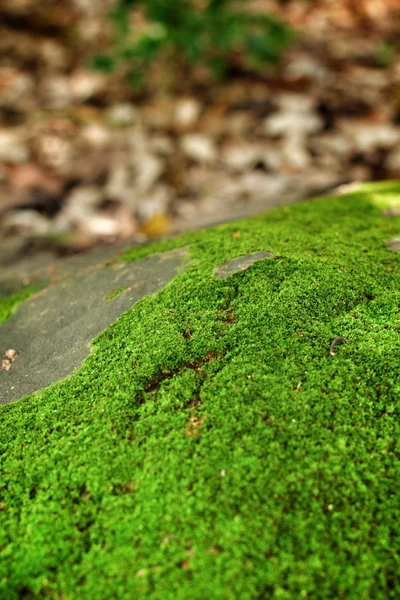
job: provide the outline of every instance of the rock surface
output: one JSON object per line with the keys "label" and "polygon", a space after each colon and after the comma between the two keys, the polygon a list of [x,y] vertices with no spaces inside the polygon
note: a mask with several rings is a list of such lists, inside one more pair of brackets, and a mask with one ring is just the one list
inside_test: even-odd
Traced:
{"label": "rock surface", "polygon": [[224,279],[231,276],[233,274],[238,272],[242,272],[248,269],[254,263],[267,258],[270,259],[276,258],[274,254],[269,252],[258,252],[247,255],[238,257],[228,261],[219,266],[215,269],[214,274],[216,277]]}
{"label": "rock surface", "polygon": [[117,263],[106,265],[90,265],[75,274],[43,290],[21,305],[15,315],[0,326],[1,351],[16,350],[18,354],[10,369],[0,371],[0,403],[6,403],[37,391],[73,373],[81,364],[90,351],[90,341],[144,296],[157,292],[174,277],[178,269],[188,263],[185,248],[147,257],[131,264]]}

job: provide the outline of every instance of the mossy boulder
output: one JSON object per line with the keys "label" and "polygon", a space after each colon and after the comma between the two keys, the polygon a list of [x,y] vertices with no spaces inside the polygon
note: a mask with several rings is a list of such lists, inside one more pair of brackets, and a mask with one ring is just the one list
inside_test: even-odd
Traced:
{"label": "mossy boulder", "polygon": [[[400,183],[363,186],[358,192],[281,208],[256,218],[231,223],[131,251],[106,264],[70,275],[40,291],[29,289],[0,300],[0,352],[18,351],[0,375],[3,405],[0,409],[0,593],[1,599],[40,598],[100,600],[142,598],[161,599],[336,599],[399,598],[400,501],[397,491],[400,474],[400,255],[395,240],[400,237],[400,219],[390,207],[400,205]],[[348,340],[329,351],[335,337]]]}

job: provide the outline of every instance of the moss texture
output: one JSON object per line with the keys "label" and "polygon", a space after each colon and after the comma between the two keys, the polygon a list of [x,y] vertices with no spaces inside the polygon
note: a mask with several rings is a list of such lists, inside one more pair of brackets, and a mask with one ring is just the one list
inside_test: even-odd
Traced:
{"label": "moss texture", "polygon": [[127,289],[126,286],[121,286],[117,288],[116,288],[106,295],[106,299],[112,299],[116,297],[122,293]]}
{"label": "moss texture", "polygon": [[[78,373],[40,393],[0,408],[0,595],[1,599],[44,598],[97,600],[142,598],[160,599],[383,599],[400,597],[400,501],[397,493],[400,476],[400,316],[399,255],[390,251],[384,242],[400,232],[400,219],[381,217],[380,206],[400,200],[400,184],[367,187],[363,192],[281,208],[261,217],[222,226],[126,253],[124,261],[172,247],[190,245],[192,266],[156,295],[140,301],[94,341],[94,350]],[[213,278],[213,269],[231,258],[259,251],[273,252],[275,260],[263,260],[225,280]],[[329,344],[335,336],[346,336],[348,344],[336,346],[336,356],[329,355]]]}
{"label": "moss texture", "polygon": [[8,319],[13,313],[17,308],[20,303],[31,296],[42,288],[45,284],[44,282],[40,284],[36,284],[28,286],[21,290],[7,296],[0,297],[0,323]]}

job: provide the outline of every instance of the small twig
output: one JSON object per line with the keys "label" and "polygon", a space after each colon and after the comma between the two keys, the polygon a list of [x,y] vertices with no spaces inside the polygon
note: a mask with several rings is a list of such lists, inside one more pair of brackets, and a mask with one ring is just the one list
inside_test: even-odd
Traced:
{"label": "small twig", "polygon": [[183,337],[186,339],[192,339],[193,337],[193,335],[191,331],[190,324],[189,320],[187,320],[186,324],[186,328],[184,332],[183,333]]}
{"label": "small twig", "polygon": [[334,356],[335,354],[334,349],[336,344],[341,343],[343,342],[348,343],[348,341],[345,337],[341,337],[341,336],[333,339],[333,340],[331,343],[329,351],[330,355]]}

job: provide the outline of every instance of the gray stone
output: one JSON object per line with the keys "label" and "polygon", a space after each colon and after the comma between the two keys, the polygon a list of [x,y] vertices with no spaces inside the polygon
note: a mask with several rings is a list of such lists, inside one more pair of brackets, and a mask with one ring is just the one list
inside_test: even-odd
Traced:
{"label": "gray stone", "polygon": [[[91,266],[102,265],[118,256],[123,252],[131,248],[133,244],[116,244],[102,249],[98,249],[85,253],[81,253],[67,257],[56,257],[53,252],[49,251],[27,253],[24,243],[19,240],[19,244],[14,238],[13,244],[0,243],[0,295],[6,295],[8,290],[17,291],[29,284],[46,281],[55,282],[64,277],[75,274]],[[3,288],[6,293],[1,294]]]}
{"label": "gray stone", "polygon": [[[0,403],[5,403],[42,389],[76,371],[90,352],[90,341],[105,329],[140,299],[158,291],[174,278],[178,270],[186,267],[189,263],[185,248],[147,257],[132,263],[116,263],[108,265],[91,265],[85,269],[50,286],[20,305],[15,315],[0,325],[0,358],[10,348],[19,352],[9,370],[0,371]],[[114,297],[108,298],[116,289],[127,288]]]}
{"label": "gray stone", "polygon": [[220,278],[227,278],[233,274],[239,272],[245,271],[253,264],[259,261],[267,258],[271,259],[275,258],[275,255],[269,252],[263,252],[261,251],[244,256],[240,256],[228,261],[217,267],[214,271],[214,276]]}

